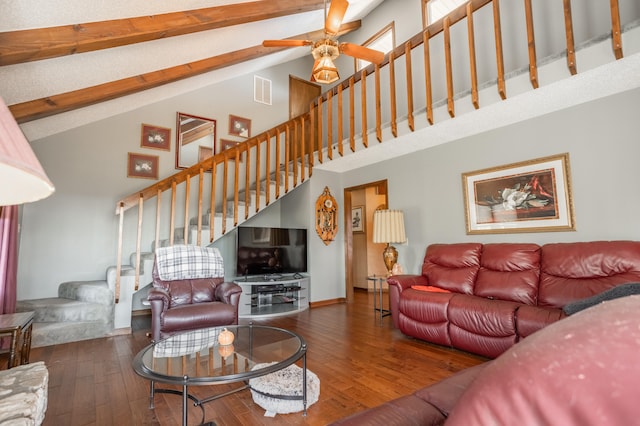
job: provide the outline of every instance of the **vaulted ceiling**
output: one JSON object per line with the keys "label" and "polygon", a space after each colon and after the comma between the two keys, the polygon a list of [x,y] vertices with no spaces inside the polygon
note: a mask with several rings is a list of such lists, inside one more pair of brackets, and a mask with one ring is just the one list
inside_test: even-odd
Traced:
{"label": "vaulted ceiling", "polygon": [[[261,47],[262,39],[298,38],[317,39],[323,26],[324,0],[272,0],[252,1],[188,0],[177,2],[170,0],[114,0],[107,2],[79,2],[71,0],[22,0],[18,2],[5,2],[0,20],[0,95],[6,102],[19,122],[26,123],[100,103],[103,114],[119,109],[118,103],[107,102],[133,94],[149,92],[154,88],[172,86],[163,96],[174,95],[195,89],[197,85],[209,84],[292,60],[310,53],[308,48],[281,49]],[[360,20],[384,0],[351,0],[341,32],[348,32],[360,28]],[[137,96],[138,103],[151,102],[159,98],[156,96]],[[207,75],[207,83],[196,78],[202,75]],[[181,85],[171,84],[182,80]]]}

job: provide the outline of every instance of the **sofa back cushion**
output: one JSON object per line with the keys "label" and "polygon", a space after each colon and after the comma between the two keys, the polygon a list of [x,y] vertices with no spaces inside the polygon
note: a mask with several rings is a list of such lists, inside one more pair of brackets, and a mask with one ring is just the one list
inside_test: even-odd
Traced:
{"label": "sofa back cushion", "polygon": [[640,242],[630,241],[599,241],[597,242],[558,243],[544,245],[541,250],[541,276],[538,300],[540,306],[560,308],[568,303],[587,298],[619,285],[631,282],[640,282]]}
{"label": "sofa back cushion", "polygon": [[540,272],[540,246],[533,244],[500,243],[502,244],[485,244],[482,249],[481,266],[479,270],[474,289],[474,295],[481,297],[517,302],[529,305],[536,305]]}
{"label": "sofa back cushion", "polygon": [[473,294],[473,289],[480,266],[480,258],[482,250],[482,244],[478,243],[461,243],[457,244],[433,244],[428,246],[425,256],[422,268],[422,273],[428,280],[428,285],[439,287],[454,292],[468,294]]}

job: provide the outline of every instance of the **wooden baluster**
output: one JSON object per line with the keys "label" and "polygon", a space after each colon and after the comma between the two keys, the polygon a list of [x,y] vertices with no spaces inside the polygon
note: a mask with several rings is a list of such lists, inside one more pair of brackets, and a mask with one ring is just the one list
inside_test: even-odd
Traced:
{"label": "wooden baluster", "polygon": [[240,149],[236,146],[234,150],[234,162],[235,166],[234,179],[234,227],[238,225],[239,217],[238,218],[239,204],[239,185],[240,163]]}
{"label": "wooden baluster", "polygon": [[293,187],[297,186],[298,178],[298,160],[297,149],[301,140],[298,136],[298,131],[297,120],[293,120],[293,159],[292,163],[293,167]]}
{"label": "wooden baluster", "polygon": [[290,148],[291,144],[290,139],[290,126],[288,122],[285,126],[285,195],[289,190],[289,184],[290,162]]}
{"label": "wooden baluster", "polygon": [[[309,160],[309,177],[311,174],[311,167],[313,152],[306,153],[306,144],[305,121],[305,117],[304,115],[300,117],[300,151],[301,149],[300,158],[300,182],[304,182],[305,178],[305,154]],[[294,183],[294,187],[298,184],[297,179]],[[312,144],[310,140],[310,147]]]}
{"label": "wooden baluster", "polygon": [[331,160],[333,159],[333,98],[333,88],[327,92],[327,151],[328,159]]}
{"label": "wooden baluster", "polygon": [[382,143],[381,112],[381,98],[380,75],[380,66],[377,64],[375,64],[374,84],[375,86],[375,102],[376,124],[376,137],[378,142]]}
{"label": "wooden baluster", "polygon": [[213,156],[211,159],[211,189],[210,212],[209,222],[210,234],[210,242],[213,242],[215,238],[214,232],[215,218],[215,206],[216,192],[217,170],[217,166]]}
{"label": "wooden baluster", "polygon": [[537,71],[537,65],[535,43],[535,38],[533,21],[531,0],[524,0],[526,21],[527,31],[528,51],[529,57],[529,66],[530,80],[532,85],[534,89],[538,89],[539,85]]}
{"label": "wooden baluster", "polygon": [[612,39],[614,54],[616,59],[621,59],[623,56],[621,34],[621,29],[619,7],[618,0],[610,0],[611,9],[612,29]]}
{"label": "wooden baluster", "polygon": [[246,149],[245,154],[246,158],[245,167],[245,220],[249,218],[250,202],[250,187],[251,155],[251,149],[249,144],[246,144]]}
{"label": "wooden baluster", "polygon": [[184,231],[183,240],[185,245],[187,245],[189,240],[188,239],[189,217],[190,192],[191,180],[191,176],[187,174],[185,182],[185,199],[184,222]]}
{"label": "wooden baluster", "polygon": [[266,182],[265,186],[266,192],[266,201],[265,205],[268,206],[270,202],[270,196],[271,178],[270,173],[271,175],[271,137],[269,132],[267,130],[266,135],[266,153],[265,168]]}
{"label": "wooden baluster", "polygon": [[[318,99],[317,118],[316,122],[317,132],[316,138],[317,150],[317,154],[319,163],[323,163],[323,134],[322,130],[323,124],[323,99],[321,95]],[[313,157],[310,151],[309,155],[310,157],[309,176],[311,176],[311,172],[313,165]],[[313,121],[315,117],[311,114],[311,121],[310,128],[313,129]]]}
{"label": "wooden baluster", "polygon": [[475,109],[479,109],[479,98],[478,91],[477,72],[476,55],[474,30],[473,13],[472,3],[467,3],[466,9],[468,37],[470,69],[471,89],[471,97],[472,103]]}
{"label": "wooden baluster", "polygon": [[567,63],[569,70],[572,75],[576,75],[577,71],[575,52],[575,48],[573,30],[572,21],[571,0],[563,0],[564,6],[565,30],[566,34],[567,52]]}
{"label": "wooden baluster", "polygon": [[154,252],[157,247],[158,247],[160,236],[161,211],[161,204],[162,192],[160,188],[159,189],[158,187],[156,196],[157,200],[156,205],[156,216],[155,239],[155,243]]}
{"label": "wooden baluster", "polygon": [[426,113],[429,124],[433,125],[434,122],[433,117],[433,106],[432,83],[430,65],[430,34],[428,30],[423,31],[424,64],[425,81],[426,95]]}
{"label": "wooden baluster", "polygon": [[405,55],[406,73],[407,95],[408,121],[408,125],[411,131],[414,131],[415,128],[413,112],[414,108],[413,97],[412,67],[411,48],[411,41],[405,42]]}
{"label": "wooden baluster", "polygon": [[170,218],[170,230],[169,245],[172,246],[174,245],[175,227],[175,220],[176,198],[176,193],[177,185],[175,180],[171,182],[171,189],[172,193],[171,197]]}
{"label": "wooden baluster", "polygon": [[276,129],[275,140],[275,154],[276,158],[275,167],[276,172],[275,177],[275,186],[276,184],[275,192],[275,196],[277,200],[280,196],[281,176],[281,152],[280,129]]}
{"label": "wooden baluster", "polygon": [[338,86],[338,90],[337,94],[338,98],[338,111],[337,116],[338,124],[337,122],[338,144],[338,152],[341,157],[344,154],[343,149],[343,138],[344,140],[343,131],[343,91],[342,82]]}
{"label": "wooden baluster", "polygon": [[451,49],[450,30],[450,20],[446,16],[443,22],[444,26],[443,28],[444,36],[444,48],[446,68],[447,94],[447,102],[448,110],[449,114],[452,118],[455,117],[454,100],[454,91],[452,69]]}
{"label": "wooden baluster", "polygon": [[390,84],[390,91],[391,113],[391,130],[394,137],[397,137],[397,111],[396,98],[395,75],[395,52],[393,49],[389,54],[389,62]]}
{"label": "wooden baluster", "polygon": [[143,194],[140,194],[138,202],[138,221],[137,226],[136,249],[136,261],[135,268],[134,291],[136,291],[139,289],[140,271],[141,245],[142,233],[143,211],[144,201]]}
{"label": "wooden baluster", "polygon": [[260,138],[256,138],[255,142],[256,148],[256,173],[255,177],[256,193],[256,207],[255,212],[257,213],[260,209],[260,201],[261,185],[260,187],[261,179],[261,163],[262,165],[261,157],[262,157],[260,144],[261,140]]}
{"label": "wooden baluster", "polygon": [[365,148],[369,147],[368,146],[368,135],[367,130],[368,124],[367,124],[366,91],[366,70],[362,69],[360,74],[361,94],[361,121],[362,143]]}
{"label": "wooden baluster", "polygon": [[202,166],[199,171],[198,197],[197,218],[197,239],[196,243],[198,246],[202,246],[202,222],[203,200],[203,196],[204,174],[204,170]]}
{"label": "wooden baluster", "polygon": [[498,74],[497,79],[498,93],[503,100],[506,99],[506,91],[504,73],[504,66],[500,19],[499,0],[493,0],[492,4],[493,6],[494,27],[496,51],[497,71]]}
{"label": "wooden baluster", "polygon": [[123,232],[124,210],[124,204],[125,203],[121,202],[118,209],[119,219],[118,246],[117,255],[116,270],[115,295],[115,303],[119,303],[120,290],[121,282],[122,262],[123,244]]}
{"label": "wooden baluster", "polygon": [[223,161],[223,171],[222,194],[222,206],[221,210],[222,216],[222,225],[221,232],[223,236],[226,232],[227,219],[228,211],[228,159],[225,157]]}
{"label": "wooden baluster", "polygon": [[[317,114],[316,109],[315,101],[312,101],[310,107],[309,112],[310,125],[309,127],[311,133],[316,127],[316,123],[315,119]],[[313,154],[316,150],[317,140],[317,135],[311,135],[311,139],[309,142],[309,149],[308,151],[309,163],[313,163]],[[302,126],[302,135],[305,135],[304,124]],[[304,179],[304,165],[303,167],[302,175]],[[304,154],[300,156],[304,161]],[[316,99],[320,102],[320,98]],[[305,145],[304,143],[300,145]]]}
{"label": "wooden baluster", "polygon": [[355,153],[355,95],[354,90],[355,82],[355,78],[352,76],[349,80],[349,95],[350,99],[349,118],[350,127],[349,132],[349,142],[351,151]]}

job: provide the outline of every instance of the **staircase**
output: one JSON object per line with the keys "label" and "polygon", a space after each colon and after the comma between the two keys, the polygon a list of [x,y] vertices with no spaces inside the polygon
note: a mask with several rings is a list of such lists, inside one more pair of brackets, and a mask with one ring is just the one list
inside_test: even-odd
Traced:
{"label": "staircase", "polygon": [[[105,280],[65,282],[59,285],[58,297],[17,301],[16,312],[35,311],[32,335],[32,347],[40,347],[102,337],[129,329],[132,310],[149,309],[143,303],[151,286],[155,247],[171,245],[169,239],[162,239],[151,243],[149,252],[141,252],[138,259],[138,253],[132,253],[129,257],[129,263],[120,267],[120,273],[117,277],[117,265],[110,266],[105,273]],[[187,228],[189,236],[188,241],[196,241],[198,230],[198,217],[191,217]],[[281,172],[279,192],[284,193],[285,184],[293,186],[293,177]],[[260,190],[257,199],[263,206],[266,201],[266,190],[267,182],[263,180],[260,184]],[[214,233],[220,233],[223,214],[219,212],[214,215]],[[185,227],[174,229],[174,241],[183,241]],[[210,231],[206,229],[201,232],[201,245],[209,245]],[[120,291],[120,299],[117,305],[114,297],[117,280],[124,291]],[[201,217],[201,225],[208,228],[211,216],[209,212]],[[270,196],[275,198],[275,173],[269,183]],[[248,219],[255,214],[255,202],[248,205]],[[226,218],[227,232],[235,227],[232,219]],[[256,191],[252,189],[249,194],[251,200],[256,200]],[[244,216],[245,204],[241,203],[241,211]],[[132,291],[136,286],[136,282],[140,283],[138,291]],[[232,215],[228,210],[226,217]]]}
{"label": "staircase", "polygon": [[[594,40],[574,40],[570,9],[564,9],[567,37],[553,42],[566,47],[542,60],[537,61],[532,26],[520,30],[526,32],[529,65],[505,71],[502,47],[496,42],[494,57],[499,65],[494,76],[479,84],[477,80],[474,47],[470,39],[469,50],[471,80],[464,82],[457,81],[451,70],[450,53],[438,58],[427,47],[438,34],[450,45],[449,26],[466,25],[468,17],[493,1],[472,1],[441,22],[435,23],[388,54],[382,67],[371,66],[335,86],[312,104],[310,112],[281,124],[234,147],[124,198],[117,203],[116,210],[119,220],[117,264],[107,269],[104,281],[62,283],[56,298],[18,302],[18,311],[35,310],[36,314],[33,335],[33,347],[103,336],[116,330],[129,330],[132,310],[141,308],[150,282],[154,247],[184,243],[208,245],[311,178],[316,164],[369,151],[386,137],[397,138],[399,133],[448,122],[450,132],[456,124],[455,116],[473,116],[475,109],[504,101],[508,96],[536,90],[541,82],[551,83],[569,78],[580,70],[592,69],[623,58],[623,34],[629,31],[633,46],[640,46],[640,29],[638,21],[621,27],[616,0],[611,0],[612,32]],[[443,87],[434,87],[429,66],[435,67],[438,60],[447,65]],[[494,27],[476,28],[476,39],[483,30],[485,38],[500,37],[500,25],[497,19]],[[304,141],[306,128],[312,129],[313,141]],[[401,103],[397,102],[397,90],[406,90]],[[421,141],[424,148],[435,144],[432,140]],[[402,152],[402,140],[392,148]],[[494,5],[493,12],[499,14],[499,8]],[[384,91],[380,81],[389,85]],[[528,23],[533,19],[528,13],[526,19]]]}

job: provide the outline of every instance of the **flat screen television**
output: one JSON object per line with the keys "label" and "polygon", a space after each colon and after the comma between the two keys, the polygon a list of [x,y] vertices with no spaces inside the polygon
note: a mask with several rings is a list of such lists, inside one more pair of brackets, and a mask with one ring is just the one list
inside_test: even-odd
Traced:
{"label": "flat screen television", "polygon": [[238,276],[249,276],[294,274],[307,272],[307,229],[263,227],[237,227],[237,243],[236,272]]}

